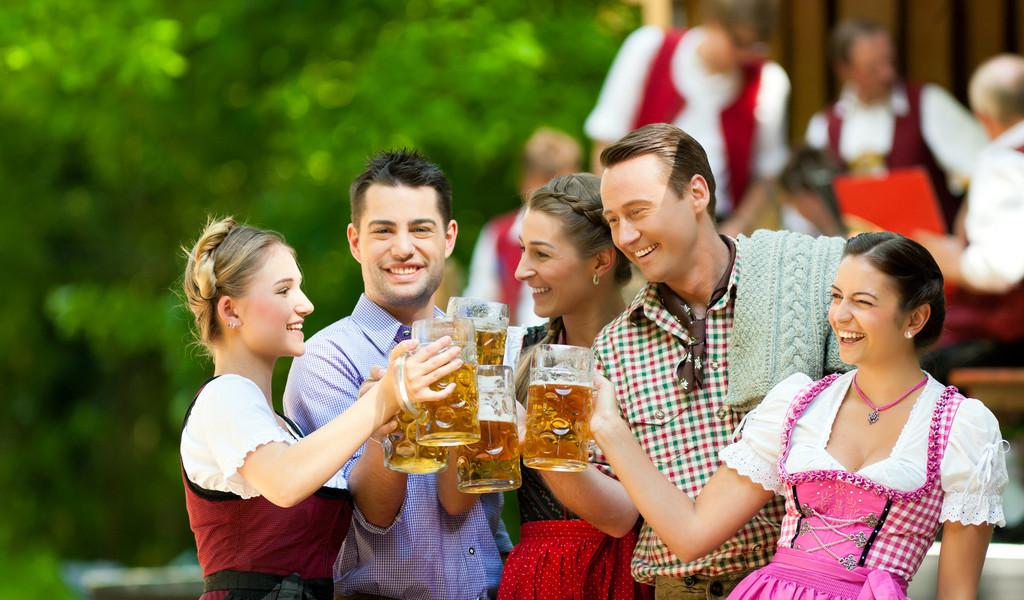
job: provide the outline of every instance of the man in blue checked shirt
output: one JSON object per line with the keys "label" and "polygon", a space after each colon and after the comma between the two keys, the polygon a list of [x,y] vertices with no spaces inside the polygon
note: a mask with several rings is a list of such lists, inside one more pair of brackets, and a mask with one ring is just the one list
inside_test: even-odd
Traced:
{"label": "man in blue checked shirt", "polygon": [[[445,260],[454,248],[458,225],[451,217],[451,186],[441,169],[414,151],[383,152],[372,158],[350,187],[351,221],[346,232],[351,253],[360,264],[365,289],[351,315],[323,329],[307,341],[305,354],[293,361],[284,395],[285,412],[308,433],[352,406],[373,365],[386,365],[388,352],[409,334],[412,321],[443,314],[429,300],[440,284]],[[335,598],[362,600],[378,598],[425,600],[494,598],[502,570],[501,554],[512,549],[501,519],[501,494],[474,496],[455,492],[453,468],[439,474],[409,475],[385,469],[382,447],[370,441],[342,468],[355,502],[354,519],[335,566]]]}

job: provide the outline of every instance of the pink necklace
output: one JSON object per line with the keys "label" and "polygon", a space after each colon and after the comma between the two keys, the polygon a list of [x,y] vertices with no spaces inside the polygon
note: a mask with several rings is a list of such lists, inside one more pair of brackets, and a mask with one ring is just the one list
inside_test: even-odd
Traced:
{"label": "pink necklace", "polygon": [[853,386],[858,395],[867,405],[873,409],[868,416],[868,420],[869,424],[874,424],[879,420],[880,412],[888,409],[898,404],[914,392],[924,386],[927,382],[927,375],[918,383],[910,388],[894,401],[881,407],[876,405],[861,389],[857,383],[856,374],[853,379]]}

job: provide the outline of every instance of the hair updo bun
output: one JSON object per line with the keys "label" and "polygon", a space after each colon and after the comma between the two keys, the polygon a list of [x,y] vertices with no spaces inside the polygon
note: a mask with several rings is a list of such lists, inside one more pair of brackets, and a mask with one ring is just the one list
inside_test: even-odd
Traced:
{"label": "hair updo bun", "polygon": [[217,319],[217,302],[222,296],[238,297],[243,296],[248,283],[263,264],[268,249],[279,244],[291,250],[279,234],[240,224],[230,217],[219,219],[210,218],[191,250],[184,248],[187,260],[183,281],[183,288],[187,305],[194,316],[198,341],[208,348],[221,332],[221,325]]}

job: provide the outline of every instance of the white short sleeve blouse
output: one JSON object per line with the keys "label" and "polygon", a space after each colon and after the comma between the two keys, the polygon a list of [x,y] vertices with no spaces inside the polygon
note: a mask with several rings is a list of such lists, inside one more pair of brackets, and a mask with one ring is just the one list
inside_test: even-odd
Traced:
{"label": "white short sleeve blouse", "polygon": [[[268,443],[281,442],[294,445],[302,433],[289,431],[282,427],[258,385],[249,379],[238,375],[227,374],[210,381],[199,394],[182,433],[180,449],[183,467],[189,480],[204,489],[234,493],[244,499],[253,498],[261,494],[238,473],[249,453]],[[329,487],[347,488],[344,478],[339,474],[325,484]]]}
{"label": "white short sleeve blouse", "polygon": [[[941,483],[945,493],[941,521],[956,521],[966,524],[1004,524],[1001,494],[1007,483],[1003,443],[996,418],[979,400],[967,398],[963,401],[955,417],[941,465]],[[738,433],[742,438],[722,450],[721,459],[728,466],[770,491],[782,493],[777,467],[780,450],[782,428],[791,402],[798,392],[812,381],[804,374],[795,374],[776,385],[759,405],[747,415]],[[923,485],[926,475],[927,441],[931,417],[944,386],[929,376],[889,457],[860,469],[857,473],[880,484],[900,491],[911,491]],[[844,468],[826,449],[834,419],[856,372],[850,372],[836,379],[807,409],[794,428],[791,448],[785,466],[790,473],[812,470],[839,470]]]}

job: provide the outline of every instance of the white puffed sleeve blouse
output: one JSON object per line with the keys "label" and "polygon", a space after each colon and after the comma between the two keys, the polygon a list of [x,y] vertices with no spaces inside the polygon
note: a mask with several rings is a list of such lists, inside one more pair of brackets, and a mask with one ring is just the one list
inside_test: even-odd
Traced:
{"label": "white puffed sleeve blouse", "polygon": [[[1007,483],[1004,446],[997,420],[979,400],[968,398],[962,402],[954,419],[941,465],[941,482],[944,494],[941,521],[954,521],[969,525],[986,523],[1004,525],[1001,494]],[[794,374],[776,385],[758,406],[747,415],[737,432],[740,439],[722,450],[720,457],[724,464],[768,490],[781,494],[782,490],[777,467],[783,426],[793,399],[812,380],[804,374]],[[901,491],[912,491],[925,483],[928,432],[935,405],[945,387],[929,375],[927,384],[915,404],[888,458],[861,468],[857,473],[880,484]],[[826,451],[834,420],[856,372],[850,372],[838,378],[808,407],[795,426],[786,468],[791,473],[813,470],[843,470],[844,466]]]}
{"label": "white puffed sleeve blouse", "polygon": [[[244,499],[252,498],[261,495],[238,472],[249,453],[266,444],[276,442],[295,444],[302,433],[289,431],[282,427],[258,385],[250,379],[238,375],[226,374],[210,381],[199,394],[182,433],[180,448],[183,467],[189,480],[204,489],[234,493]],[[346,488],[345,478],[339,473],[325,484],[329,487]]]}

